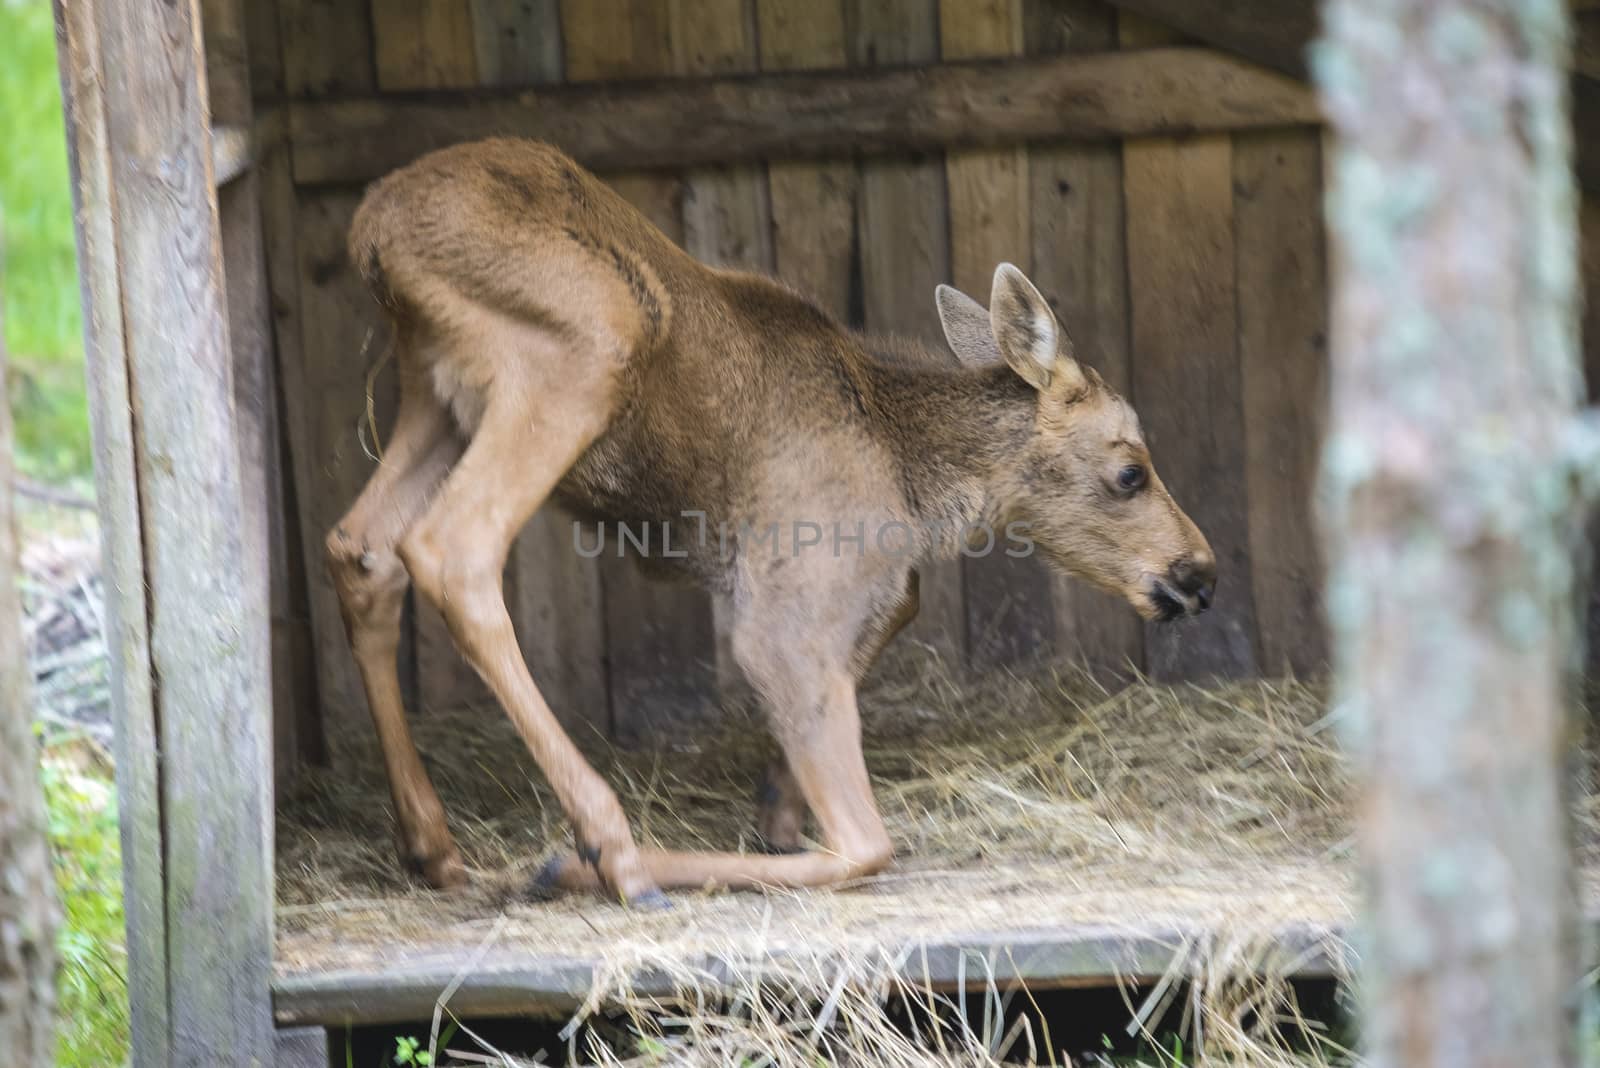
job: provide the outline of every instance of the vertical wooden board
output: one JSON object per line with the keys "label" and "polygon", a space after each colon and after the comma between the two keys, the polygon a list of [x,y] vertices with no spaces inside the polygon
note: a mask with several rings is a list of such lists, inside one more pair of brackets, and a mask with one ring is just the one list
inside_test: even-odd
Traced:
{"label": "vertical wooden board", "polygon": [[[1030,202],[1026,148],[950,151],[946,157],[951,267],[951,277],[956,287],[986,303],[995,265],[1009,261],[1031,272]],[[961,559],[969,659],[979,669],[1024,662],[1050,647],[1055,639],[1047,568],[1038,557],[1014,558],[998,550],[985,557]],[[1016,55],[1023,51],[1023,0],[941,0],[939,25],[942,57],[948,61]]]}
{"label": "vertical wooden board", "polygon": [[763,70],[819,70],[845,67],[847,61],[845,9],[843,0],[756,0],[760,62]]}
{"label": "vertical wooden board", "polygon": [[[852,303],[856,242],[857,169],[853,162],[771,162],[768,168],[773,267],[776,274],[815,300],[839,321],[849,323],[857,312]],[[839,68],[846,64],[844,9],[841,0],[757,0],[758,30],[761,68],[768,71]]]}
{"label": "vertical wooden board", "polygon": [[1181,626],[1147,625],[1146,658],[1148,671],[1159,680],[1255,674],[1255,628],[1251,576],[1242,392],[1238,359],[1231,144],[1227,136],[1184,139],[1152,139],[1124,143],[1124,169],[1133,353],[1132,392],[1157,467],[1172,494],[1205,534],[1217,556],[1220,578],[1215,605],[1205,617]]}
{"label": "vertical wooden board", "polygon": [[[1584,304],[1581,328],[1584,367],[1590,403],[1600,402],[1600,199],[1585,195],[1580,206],[1582,295]],[[1600,675],[1600,514],[1590,520],[1590,570],[1587,606],[1587,663],[1590,675]]]}
{"label": "vertical wooden board", "polygon": [[523,654],[532,674],[553,711],[570,730],[611,735],[611,720],[606,673],[606,633],[600,569],[596,561],[580,555],[574,542],[574,520],[549,504],[537,513],[513,545],[508,600]]}
{"label": "vertical wooden board", "polygon": [[[617,558],[611,545],[598,562],[603,605],[613,735],[623,745],[670,738],[681,725],[703,719],[716,694],[715,628],[710,597],[697,588],[659,584],[644,577],[633,561]],[[652,0],[562,0],[563,49],[569,81],[627,80],[673,73],[672,22],[677,13],[673,5]],[[607,176],[611,185],[676,242],[685,243],[683,182],[679,177],[652,173]]]}
{"label": "vertical wooden board", "polygon": [[[918,336],[937,346],[944,346],[933,299],[935,286],[948,280],[950,257],[946,191],[943,159],[919,155],[907,158],[878,158],[862,161],[858,213],[864,325],[868,330]],[[939,54],[937,0],[848,0],[846,11],[847,45],[853,67],[890,66],[934,62]],[[913,639],[928,643],[954,662],[966,661],[966,627],[960,562],[940,561],[920,568],[921,608],[908,630]]]}
{"label": "vertical wooden board", "polygon": [[[308,546],[311,614],[318,645],[318,687],[326,723],[364,721],[365,695],[344,632],[338,599],[322,561],[322,538],[350,507],[374,469],[369,434],[363,444],[367,415],[366,392],[368,370],[382,355],[389,341],[375,305],[346,257],[346,235],[360,197],[351,191],[303,191],[296,216],[301,334],[296,350],[284,354],[295,366],[285,365],[287,403],[298,411],[288,422],[305,480],[297,480],[302,526]],[[374,407],[379,417],[380,439],[395,402],[394,375],[378,375],[374,382]]]}
{"label": "vertical wooden board", "polygon": [[[626,746],[671,743],[676,736],[709,716],[718,691],[715,615],[711,597],[701,588],[659,582],[645,576],[632,559],[618,558],[613,542],[598,560],[602,598],[613,739]],[[682,188],[680,180],[652,175],[634,175],[611,179],[612,186],[677,243],[685,242]]]}
{"label": "vertical wooden board", "polygon": [[293,739],[300,761],[320,765],[328,761],[322,699],[317,686],[320,656],[334,655],[344,638],[342,624],[336,618],[334,634],[318,629],[328,621],[315,618],[311,606],[311,576],[320,574],[322,531],[312,528],[303,505],[317,475],[310,461],[308,393],[303,378],[297,207],[286,144],[265,145],[258,166],[266,268],[275,358],[274,363],[280,463],[282,531],[274,534],[274,545],[281,553],[287,577],[287,604],[279,624],[294,668],[292,681],[296,716]]}
{"label": "vertical wooden board", "polygon": [[[684,247],[697,259],[712,266],[743,268],[766,273],[772,269],[771,217],[765,167],[745,165],[693,169],[684,176]],[[754,0],[672,0],[674,69],[680,75],[703,76],[753,71],[757,64]],[[712,612],[715,635],[715,663],[719,694],[724,700],[737,699],[748,691],[746,683],[732,653],[732,605],[729,596],[712,595]]]}
{"label": "vertical wooden board", "polygon": [[212,179],[203,58],[199,53],[198,4],[192,0],[151,9],[109,4],[97,8],[115,213],[114,222],[148,598],[151,670],[155,678],[160,759],[160,818],[166,906],[168,1021],[171,1062],[181,1064],[228,1063],[245,1050],[265,1050],[273,1040],[269,985],[272,928],[271,783],[262,772],[270,746],[268,608],[246,565],[217,204]]}
{"label": "vertical wooden board", "polygon": [[244,3],[250,80],[253,94],[256,99],[279,99],[285,92],[283,56],[280,35],[278,0],[248,0]]}
{"label": "vertical wooden board", "polygon": [[[470,87],[479,81],[472,8],[461,0],[384,0],[372,9],[377,84],[383,90]],[[459,652],[439,611],[421,597],[412,597],[412,630],[415,644],[416,694],[419,711],[440,710],[493,701],[487,686]]]}
{"label": "vertical wooden board", "polygon": [[375,89],[372,33],[368,0],[279,0],[279,34],[282,43],[285,88],[292,98],[368,93]]}
{"label": "vertical wooden board", "polygon": [[[605,631],[598,565],[575,550],[571,519],[549,504],[538,511],[513,544],[508,569],[508,604],[525,660],[550,707],[570,730],[610,735],[610,715],[605,668]],[[474,0],[473,13],[479,63],[479,81],[486,85],[528,85],[560,82],[562,72],[559,5],[553,0]]]}
{"label": "vertical wooden board", "polygon": [[466,87],[474,84],[478,77],[472,8],[462,0],[381,0],[372,7],[372,28],[377,86],[384,91],[435,88]]}
{"label": "vertical wooden board", "polygon": [[527,86],[558,83],[562,76],[562,55],[559,0],[471,0],[478,77],[481,84],[500,86]]}
{"label": "vertical wooden board", "polygon": [[218,191],[228,316],[244,539],[243,554],[248,580],[269,606],[273,740],[270,765],[260,771],[282,782],[293,772],[298,758],[293,655],[278,622],[287,609],[289,595],[286,557],[274,547],[273,531],[281,528],[282,498],[279,468],[272,342],[259,203],[258,178],[252,172]]}
{"label": "vertical wooden board", "polygon": [[561,0],[562,35],[567,81],[576,82],[627,80],[667,76],[672,70],[670,5],[659,0]]}
{"label": "vertical wooden board", "polygon": [[[1131,387],[1126,253],[1121,148],[1113,144],[1030,145],[1029,168],[1033,279],[1054,304],[1064,329],[1073,340],[1077,356],[1126,397]],[[1123,599],[1100,591],[1075,579],[1053,574],[1051,585],[1058,653],[1086,664],[1102,681],[1115,682],[1144,667],[1144,634],[1139,618]],[[1104,51],[1117,46],[1115,14],[1096,0],[1029,0],[1025,9],[1028,52],[1035,55]]]}
{"label": "vertical wooden board", "polygon": [[111,210],[114,199],[99,36],[92,6],[59,0],[54,5],[73,191],[75,228],[84,319],[87,390],[94,454],[94,474],[106,576],[105,629],[111,684],[127,956],[130,1040],[135,1068],[160,1068],[170,1063],[167,987],[167,935],[162,866],[161,810],[154,684],[149,646],[147,580],[141,537],[134,438],[116,239]]}
{"label": "vertical wooden board", "polygon": [[1240,373],[1243,387],[1252,579],[1262,672],[1310,675],[1326,667],[1327,657],[1320,592],[1322,570],[1312,505],[1325,412],[1328,347],[1328,288],[1321,206],[1320,134],[1308,129],[1236,136],[1233,150]]}

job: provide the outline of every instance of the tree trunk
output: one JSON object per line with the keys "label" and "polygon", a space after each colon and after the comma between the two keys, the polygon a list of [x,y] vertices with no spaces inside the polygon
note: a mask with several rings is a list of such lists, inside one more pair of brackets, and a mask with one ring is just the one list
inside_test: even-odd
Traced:
{"label": "tree trunk", "polygon": [[54,886],[46,841],[42,798],[38,773],[38,749],[33,736],[27,662],[23,648],[17,578],[17,551],[12,512],[11,420],[7,399],[3,319],[0,315],[0,1064],[45,1066],[54,1062],[53,1017],[55,1003]]}
{"label": "tree trunk", "polygon": [[1567,28],[1563,0],[1330,0],[1314,67],[1338,138],[1329,206],[1335,256],[1332,424],[1323,459],[1324,527],[1330,563],[1328,599],[1342,720],[1366,780],[1360,839],[1368,900],[1362,957],[1367,1045],[1375,1065],[1408,1068],[1571,1064],[1580,965],[1564,760],[1572,736],[1568,682],[1575,662],[1574,584],[1586,473],[1576,464],[1582,382],[1577,347],[1577,226],[1566,96]]}

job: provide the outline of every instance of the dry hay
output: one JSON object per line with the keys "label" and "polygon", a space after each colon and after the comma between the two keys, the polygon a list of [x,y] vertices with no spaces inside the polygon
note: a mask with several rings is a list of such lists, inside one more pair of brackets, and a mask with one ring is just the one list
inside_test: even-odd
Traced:
{"label": "dry hay", "polygon": [[[1048,1037],[1033,1031],[982,1035],[964,1027],[917,1036],[890,1025],[885,1009],[916,946],[973,935],[1093,927],[1116,932],[1203,931],[1191,1025],[1214,1053],[1250,1052],[1246,1064],[1292,1063],[1268,1027],[1243,1022],[1293,1011],[1289,987],[1257,968],[1263,947],[1286,927],[1331,932],[1350,922],[1349,787],[1320,688],[1289,681],[1174,688],[1139,682],[1112,694],[1072,668],[960,680],[934,656],[913,646],[873,676],[861,696],[869,766],[899,858],[891,872],[841,891],[678,894],[671,914],[640,915],[589,897],[532,903],[520,891],[547,856],[572,844],[564,820],[504,717],[492,708],[419,715],[415,730],[476,883],[469,893],[439,896],[406,883],[395,869],[387,794],[365,735],[338,740],[354,776],[314,778],[284,805],[279,830],[279,967],[289,972],[395,964],[421,948],[485,946],[551,957],[599,958],[593,994],[580,1019],[622,1007],[640,1034],[670,1035],[633,1049],[639,1063],[816,1065],[821,1047],[840,1064],[984,1064],[1004,1049],[1047,1060]],[[751,709],[736,708],[678,751],[625,752],[592,738],[579,740],[620,795],[641,842],[675,848],[753,849],[753,796],[772,746]],[[631,992],[631,978],[647,967],[672,975],[681,996],[676,1007]],[[707,954],[751,977],[748,989],[731,988],[704,971]],[[616,1062],[609,1048],[576,1051],[601,1063]],[[908,986],[898,993],[911,1000],[931,996]],[[593,1046],[598,1031],[573,1032]]]}

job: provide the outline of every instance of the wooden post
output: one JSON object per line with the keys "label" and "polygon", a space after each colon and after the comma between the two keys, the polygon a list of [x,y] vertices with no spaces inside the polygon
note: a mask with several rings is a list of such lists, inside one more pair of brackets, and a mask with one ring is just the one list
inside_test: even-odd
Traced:
{"label": "wooden post", "polygon": [[222,1065],[258,1062],[273,1042],[269,992],[271,945],[271,781],[263,772],[271,746],[268,605],[246,557],[251,540],[242,503],[218,209],[214,186],[197,0],[165,4],[57,3],[84,284],[98,481],[106,542],[120,803],[123,825],[135,1064]]}
{"label": "wooden post", "polygon": [[0,314],[0,873],[0,985],[0,1060],[10,1064],[50,1064],[53,1060],[56,957],[54,946],[55,896],[38,771],[38,747],[33,736],[28,662],[20,628],[21,615],[17,589],[17,553],[12,511],[12,434],[6,387],[7,362]]}
{"label": "wooden post", "polygon": [[1577,351],[1577,232],[1565,79],[1566,23],[1562,0],[1331,0],[1315,69],[1337,137],[1329,206],[1335,280],[1331,434],[1323,457],[1330,612],[1342,722],[1367,780],[1360,838],[1368,896],[1363,957],[1367,1040],[1378,1067],[1573,1064],[1580,972],[1563,759],[1571,738],[1567,682],[1573,662],[1574,547],[1581,531],[1582,493],[1595,483],[1595,427],[1574,417],[1583,390]]}

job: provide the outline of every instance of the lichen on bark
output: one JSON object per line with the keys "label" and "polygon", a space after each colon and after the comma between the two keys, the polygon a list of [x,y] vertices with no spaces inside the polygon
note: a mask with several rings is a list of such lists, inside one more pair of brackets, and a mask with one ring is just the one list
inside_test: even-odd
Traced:
{"label": "lichen on bark", "polygon": [[1562,1064],[1571,1059],[1577,961],[1564,772],[1578,538],[1597,479],[1590,467],[1600,436],[1577,412],[1583,388],[1577,338],[1577,220],[1566,109],[1567,16],[1561,0],[1330,0],[1312,65],[1338,139],[1327,206],[1335,260],[1332,417],[1319,490],[1329,567],[1327,599],[1344,736],[1362,767],[1366,792],[1360,841],[1367,892],[1364,969],[1369,1050],[1378,1065]]}

